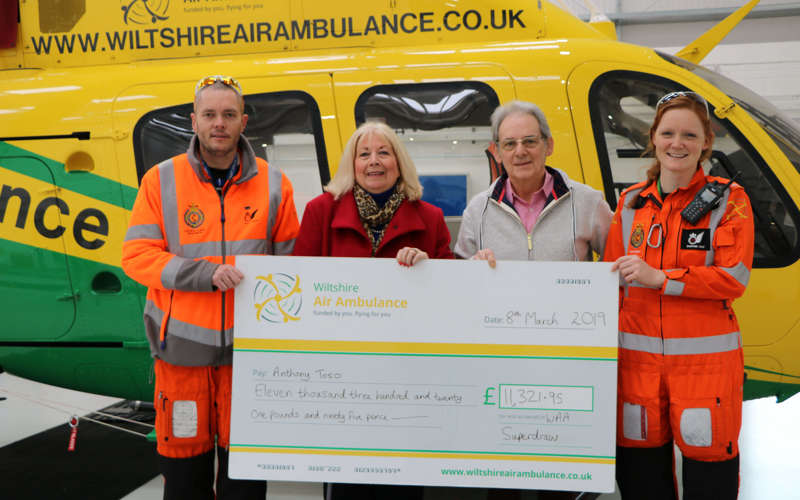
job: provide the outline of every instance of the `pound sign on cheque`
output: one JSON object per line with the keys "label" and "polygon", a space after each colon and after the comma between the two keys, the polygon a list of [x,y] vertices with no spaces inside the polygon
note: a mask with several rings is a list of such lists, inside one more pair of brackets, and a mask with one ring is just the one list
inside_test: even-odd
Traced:
{"label": "pound sign on cheque", "polygon": [[495,391],[495,387],[487,387],[484,394],[484,405],[495,405],[493,392]]}

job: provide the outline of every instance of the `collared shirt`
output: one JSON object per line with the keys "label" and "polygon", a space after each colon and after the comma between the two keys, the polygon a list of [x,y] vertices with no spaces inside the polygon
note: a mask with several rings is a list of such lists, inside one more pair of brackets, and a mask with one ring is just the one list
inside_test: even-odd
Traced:
{"label": "collared shirt", "polygon": [[548,193],[552,192],[554,183],[552,175],[546,171],[543,186],[533,194],[529,203],[518,196],[513,189],[510,178],[506,182],[506,199],[513,205],[528,233],[530,234],[547,201]]}

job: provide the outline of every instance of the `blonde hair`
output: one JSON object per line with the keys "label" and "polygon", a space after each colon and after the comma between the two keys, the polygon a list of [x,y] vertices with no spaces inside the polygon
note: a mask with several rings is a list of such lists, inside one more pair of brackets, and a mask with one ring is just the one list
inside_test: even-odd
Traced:
{"label": "blonde hair", "polygon": [[399,172],[398,191],[404,193],[409,201],[414,201],[421,198],[423,189],[420,183],[416,168],[409,154],[393,130],[385,124],[377,121],[367,121],[356,130],[348,141],[342,154],[337,171],[332,180],[325,186],[324,190],[332,194],[336,200],[353,189],[355,181],[354,164],[356,149],[361,138],[374,133],[379,133],[389,144],[394,152]]}
{"label": "blonde hair", "polygon": [[195,97],[193,103],[193,111],[196,112],[198,103],[201,95],[206,89],[212,88],[218,90],[229,90],[235,93],[240,106],[240,111],[244,114],[245,106],[244,97],[237,88],[220,81],[215,81],[214,83],[200,87],[195,90]]}

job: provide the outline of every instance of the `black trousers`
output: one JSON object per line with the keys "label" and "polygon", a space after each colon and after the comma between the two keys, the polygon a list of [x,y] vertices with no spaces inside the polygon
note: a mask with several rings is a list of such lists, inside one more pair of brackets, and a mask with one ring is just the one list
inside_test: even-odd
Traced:
{"label": "black trousers", "polygon": [[[674,462],[674,448],[672,442],[666,445],[658,448],[645,448],[617,447],[616,479],[623,500],[678,500]],[[694,460],[686,457],[682,458],[682,468],[683,500],[737,500],[739,484],[739,455],[726,461],[709,462]]]}
{"label": "black trousers", "polygon": [[326,483],[325,488],[325,500],[422,500],[424,493],[424,487],[420,486],[406,486],[384,485],[333,483]]}
{"label": "black trousers", "polygon": [[556,491],[546,490],[527,490],[525,491],[513,489],[496,489],[487,489],[487,500],[521,500],[535,495],[536,500],[595,500],[600,494],[587,492]]}
{"label": "black trousers", "polygon": [[241,480],[229,479],[228,474],[229,452],[223,448],[217,447],[218,468],[216,486],[216,497],[213,489],[214,481],[214,449],[200,456],[183,459],[175,459],[158,455],[159,469],[165,479],[163,500],[181,500],[185,499],[200,500],[253,500],[266,500],[267,481]]}
{"label": "black trousers", "polygon": [[[325,489],[325,500],[422,500],[424,495],[424,487],[410,486],[366,485],[356,484],[334,484],[328,483]],[[536,500],[594,500],[599,494],[589,493],[553,491],[525,492],[513,489],[484,489],[487,500],[519,500],[534,493]],[[431,498],[438,498],[435,490],[452,490],[457,488],[447,487],[435,487]],[[446,498],[454,498],[453,494],[447,494]]]}

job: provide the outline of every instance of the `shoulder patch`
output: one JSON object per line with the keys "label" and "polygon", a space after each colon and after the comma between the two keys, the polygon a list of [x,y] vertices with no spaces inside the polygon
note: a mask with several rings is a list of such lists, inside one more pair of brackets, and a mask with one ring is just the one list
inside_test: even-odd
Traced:
{"label": "shoulder patch", "polygon": [[746,213],[747,203],[748,202],[744,200],[740,201],[729,200],[728,202],[729,210],[724,220],[727,221],[733,218],[737,217],[747,219],[748,217]]}

